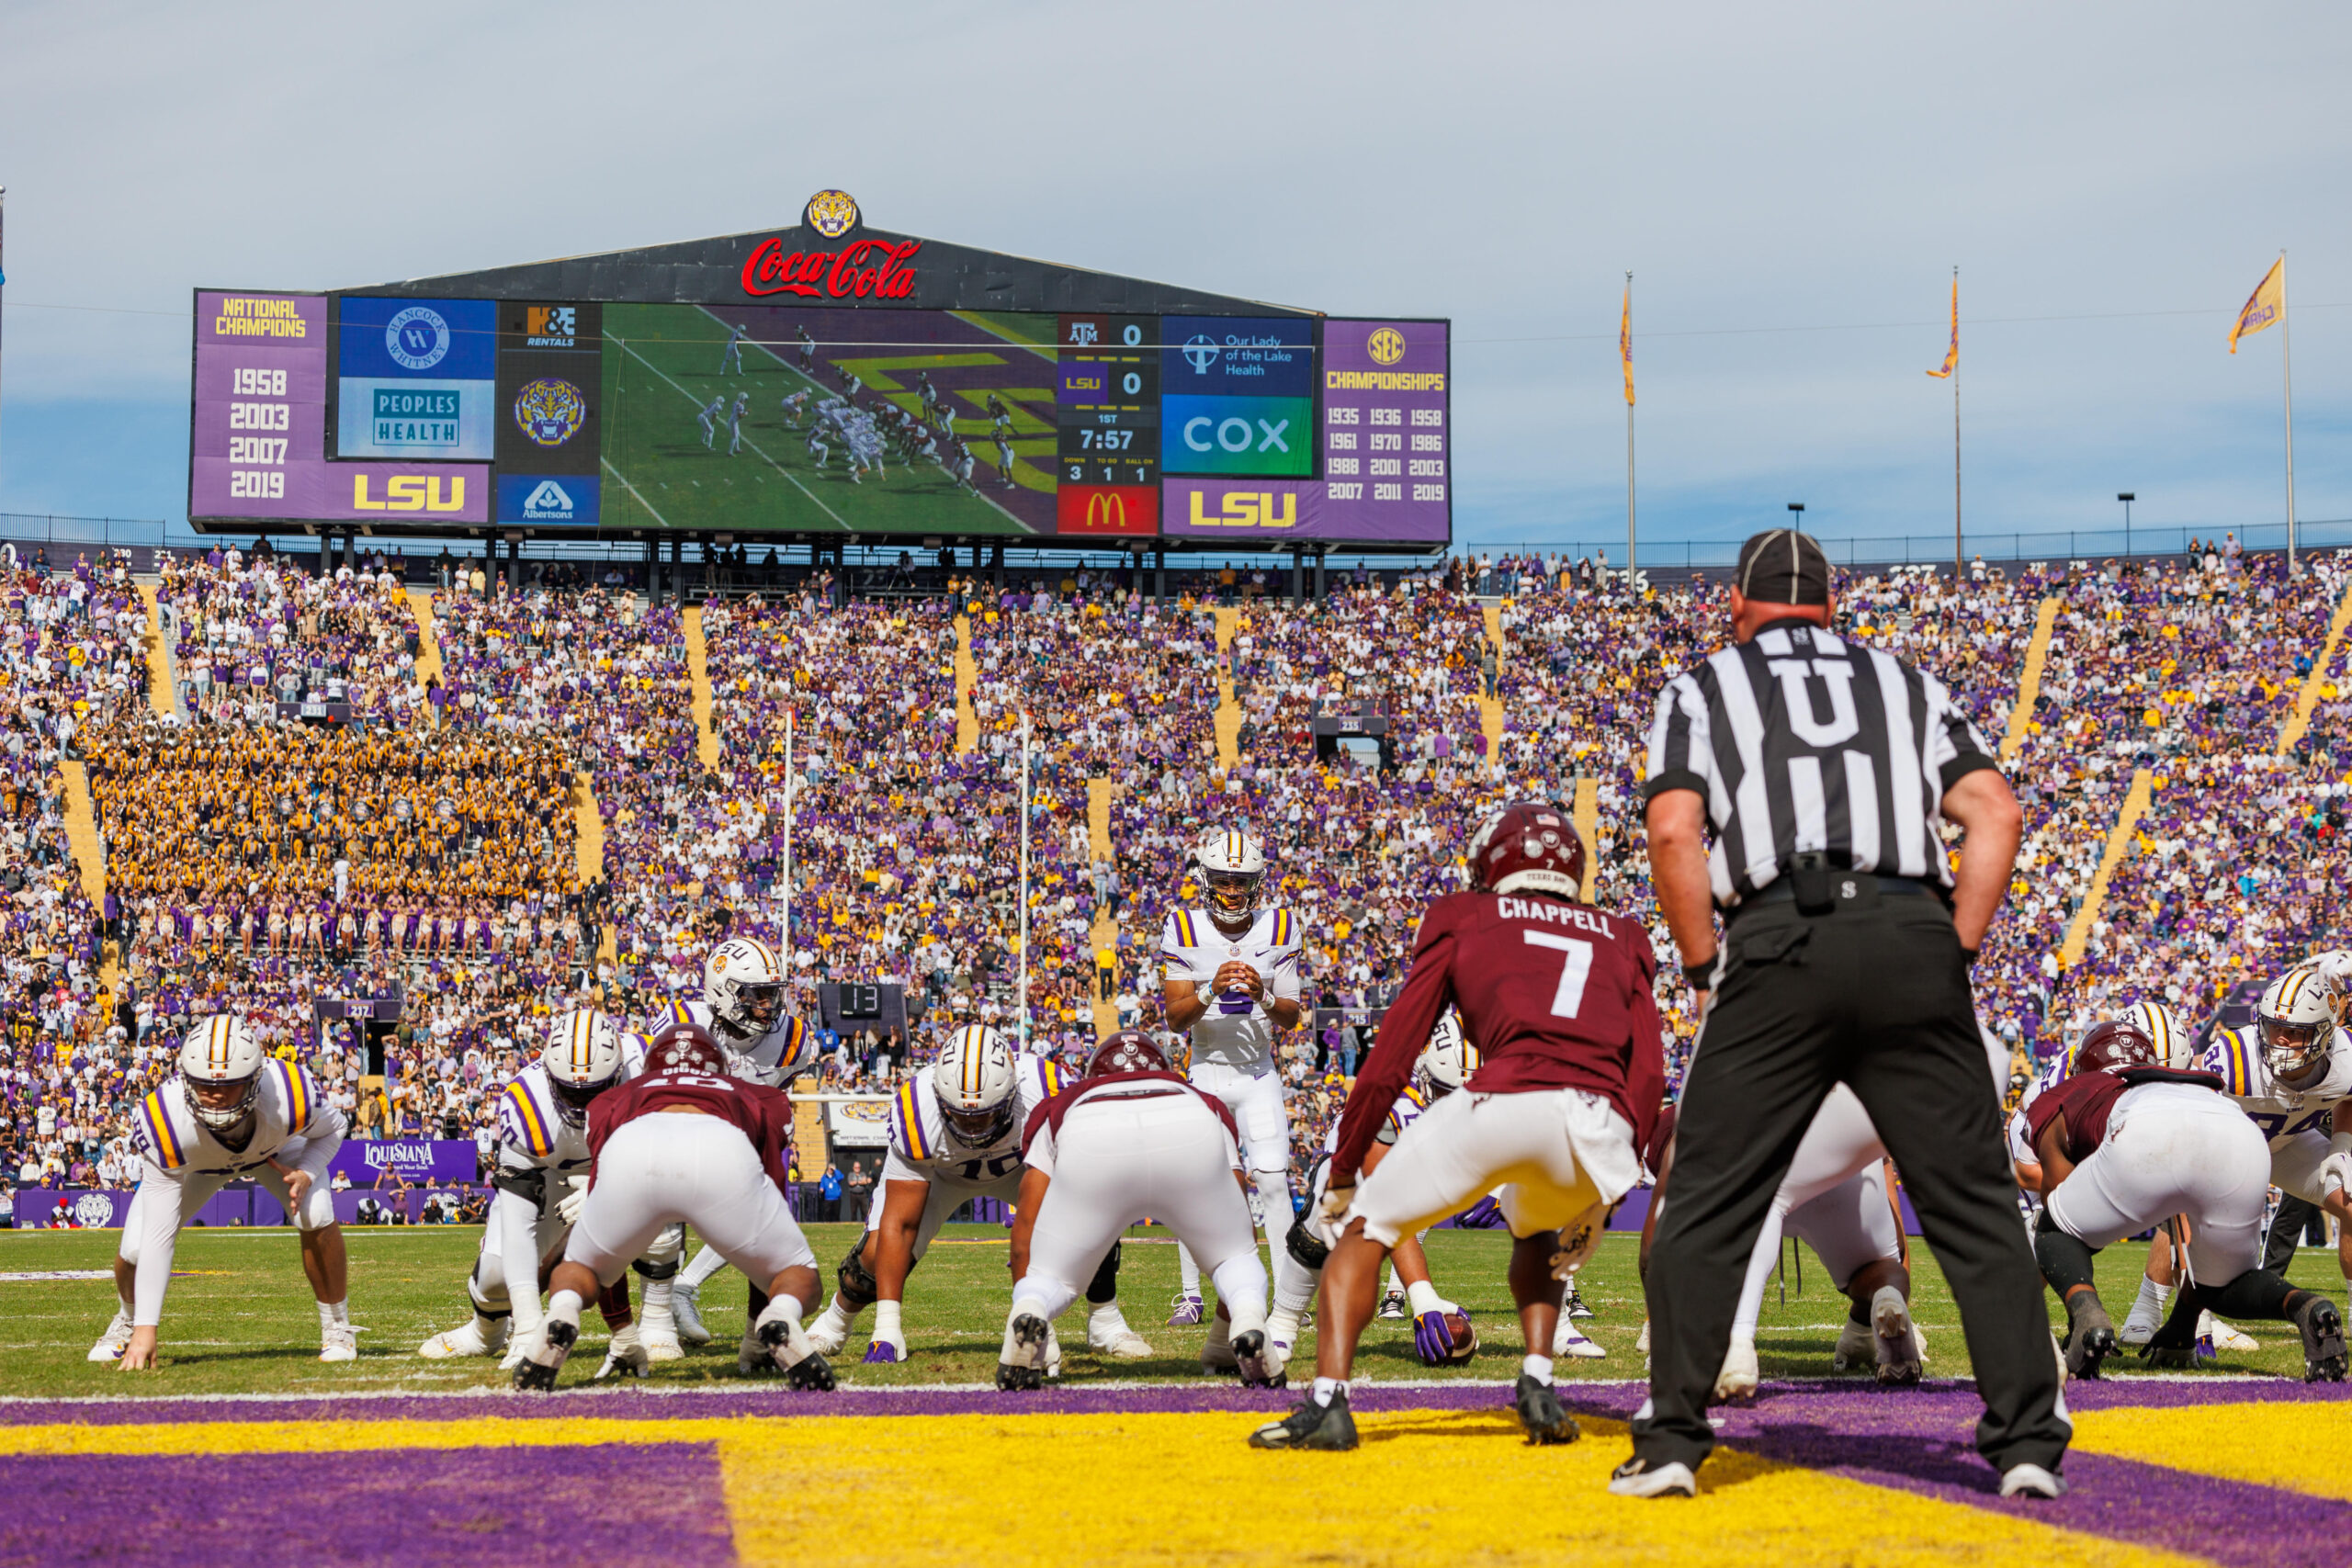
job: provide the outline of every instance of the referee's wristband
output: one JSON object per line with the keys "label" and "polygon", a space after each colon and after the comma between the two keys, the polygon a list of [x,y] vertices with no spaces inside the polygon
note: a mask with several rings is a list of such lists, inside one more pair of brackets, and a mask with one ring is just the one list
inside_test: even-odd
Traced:
{"label": "referee's wristband", "polygon": [[1716,958],[1712,956],[1702,963],[1686,963],[1682,968],[1687,982],[1694,990],[1706,990],[1712,988]]}

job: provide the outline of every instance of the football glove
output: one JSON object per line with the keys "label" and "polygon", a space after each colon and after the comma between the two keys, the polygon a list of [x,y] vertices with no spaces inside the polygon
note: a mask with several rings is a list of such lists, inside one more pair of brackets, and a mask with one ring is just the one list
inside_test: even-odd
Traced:
{"label": "football glove", "polygon": [[1460,1314],[1461,1310],[1456,1304],[1440,1298],[1436,1300],[1425,1310],[1418,1311],[1414,1322],[1414,1341],[1416,1354],[1425,1365],[1437,1366],[1447,1364],[1453,1350],[1452,1338],[1444,1322],[1448,1315]]}
{"label": "football glove", "polygon": [[1323,1222],[1323,1230],[1327,1240],[1336,1239],[1341,1221],[1351,1205],[1357,1190],[1355,1183],[1351,1181],[1345,1186],[1334,1185],[1328,1186],[1317,1207],[1317,1218]]}
{"label": "football glove", "polygon": [[2324,1197],[2335,1197],[2352,1188],[2352,1152],[2339,1150],[2329,1155],[2318,1167],[2317,1179]]}
{"label": "football glove", "polygon": [[2352,981],[2352,949],[2338,949],[2322,954],[2311,962],[2324,978],[2327,979],[2340,990],[2347,989],[2347,981]]}
{"label": "football glove", "polygon": [[570,1189],[567,1194],[557,1201],[557,1213],[562,1223],[568,1225],[576,1224],[586,1200],[588,1190],[588,1179],[581,1174],[569,1178]]}

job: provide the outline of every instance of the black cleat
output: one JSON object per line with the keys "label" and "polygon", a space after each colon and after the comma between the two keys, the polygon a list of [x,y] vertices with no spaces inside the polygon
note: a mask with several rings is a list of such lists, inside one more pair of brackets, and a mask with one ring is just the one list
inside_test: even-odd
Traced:
{"label": "black cleat", "polygon": [[1390,1291],[1382,1296],[1376,1314],[1377,1319],[1390,1321],[1403,1321],[1410,1315],[1407,1310],[1408,1299],[1403,1292]]}
{"label": "black cleat", "polygon": [[1011,1326],[1017,1360],[1001,1360],[997,1370],[996,1384],[1001,1391],[1025,1392],[1041,1389],[1044,1379],[1044,1347],[1048,1337],[1048,1325],[1034,1314],[1023,1314],[1015,1317]]}
{"label": "black cleat", "polygon": [[1571,1285],[1566,1294],[1560,1310],[1562,1314],[1573,1320],[1589,1319],[1595,1315],[1584,1301],[1576,1286]]}
{"label": "black cleat", "polygon": [[2065,1348],[2065,1360],[2069,1375],[2079,1379],[2098,1380],[2102,1362],[2117,1354],[2119,1344],[2113,1325],[2103,1306],[2094,1297],[2086,1303],[2075,1316]]}
{"label": "black cleat", "polygon": [[786,1369],[785,1375],[788,1386],[797,1391],[811,1392],[831,1392],[836,1389],[837,1380],[827,1359],[820,1354],[812,1351],[797,1362]]}
{"label": "black cleat", "polygon": [[1273,1372],[1269,1368],[1265,1336],[1262,1331],[1251,1330],[1232,1337],[1231,1346],[1242,1386],[1256,1388],[1284,1386],[1287,1379]]}
{"label": "black cleat", "polygon": [[2342,1315],[2331,1300],[2314,1293],[2293,1317],[2301,1334],[2306,1364],[2305,1382],[2345,1382],[2347,1374],[2347,1347]]}
{"label": "black cleat", "polygon": [[1564,1408],[1554,1386],[1541,1382],[1532,1375],[1522,1373],[1516,1386],[1514,1400],[1516,1412],[1532,1445],[1544,1446],[1573,1443],[1581,1437],[1579,1425]]}
{"label": "black cleat", "polygon": [[553,1354],[553,1360],[543,1362],[526,1357],[516,1367],[514,1386],[518,1392],[547,1392],[555,1389],[558,1374],[577,1339],[577,1325],[555,1321],[546,1325],[545,1335],[548,1348]]}
{"label": "black cleat", "polygon": [[1310,1395],[1282,1420],[1262,1425],[1250,1435],[1250,1446],[1261,1449],[1286,1449],[1347,1451],[1358,1448],[1357,1435],[1344,1392],[1335,1392],[1329,1404],[1318,1404]]}

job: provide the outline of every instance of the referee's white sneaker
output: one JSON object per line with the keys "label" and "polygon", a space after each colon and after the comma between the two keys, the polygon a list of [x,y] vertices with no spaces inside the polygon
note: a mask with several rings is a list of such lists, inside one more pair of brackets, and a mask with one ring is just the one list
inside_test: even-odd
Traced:
{"label": "referee's white sneaker", "polygon": [[1749,1399],[1756,1393],[1760,1378],[1759,1366],[1753,1340],[1735,1336],[1730,1342],[1713,1388],[1714,1398],[1720,1402]]}
{"label": "referee's white sneaker", "polygon": [[1654,1469],[1637,1456],[1615,1469],[1606,1489],[1613,1495],[1636,1498],[1692,1497],[1696,1495],[1695,1475],[1690,1467],[1677,1461]]}
{"label": "referee's white sneaker", "polygon": [[1556,1321],[1552,1354],[1555,1359],[1605,1359],[1607,1353],[1604,1348],[1581,1332],[1564,1313]]}
{"label": "referee's white sneaker", "polygon": [[2035,1464],[2023,1463],[2008,1468],[2003,1474],[1999,1493],[2002,1498],[2022,1496],[2054,1500],[2068,1492],[2068,1484],[2061,1475]]}

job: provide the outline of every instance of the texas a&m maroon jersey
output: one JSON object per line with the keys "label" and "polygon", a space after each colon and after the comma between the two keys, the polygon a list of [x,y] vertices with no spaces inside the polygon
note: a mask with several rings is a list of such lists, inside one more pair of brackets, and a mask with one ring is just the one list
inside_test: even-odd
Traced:
{"label": "texas a&m maroon jersey", "polygon": [[[619,1127],[641,1116],[660,1112],[670,1107],[690,1107],[737,1129],[758,1152],[763,1168],[780,1189],[784,1187],[794,1115],[792,1105],[785,1091],[742,1080],[703,1074],[666,1072],[645,1077],[599,1095],[589,1106],[588,1129],[592,1187],[603,1147]],[[714,1127],[712,1135],[726,1136]]]}
{"label": "texas a&m maroon jersey", "polygon": [[1664,1096],[1664,1056],[1654,988],[1656,962],[1646,932],[1633,919],[1555,897],[1473,891],[1451,895],[1432,903],[1422,919],[1407,982],[1381,1021],[1378,1036],[1344,1111],[1332,1169],[1340,1174],[1355,1173],[1448,1003],[1453,1005],[1485,1059],[1464,1090],[1482,1094],[1571,1088],[1605,1098],[1634,1130],[1637,1146],[1645,1141]]}

